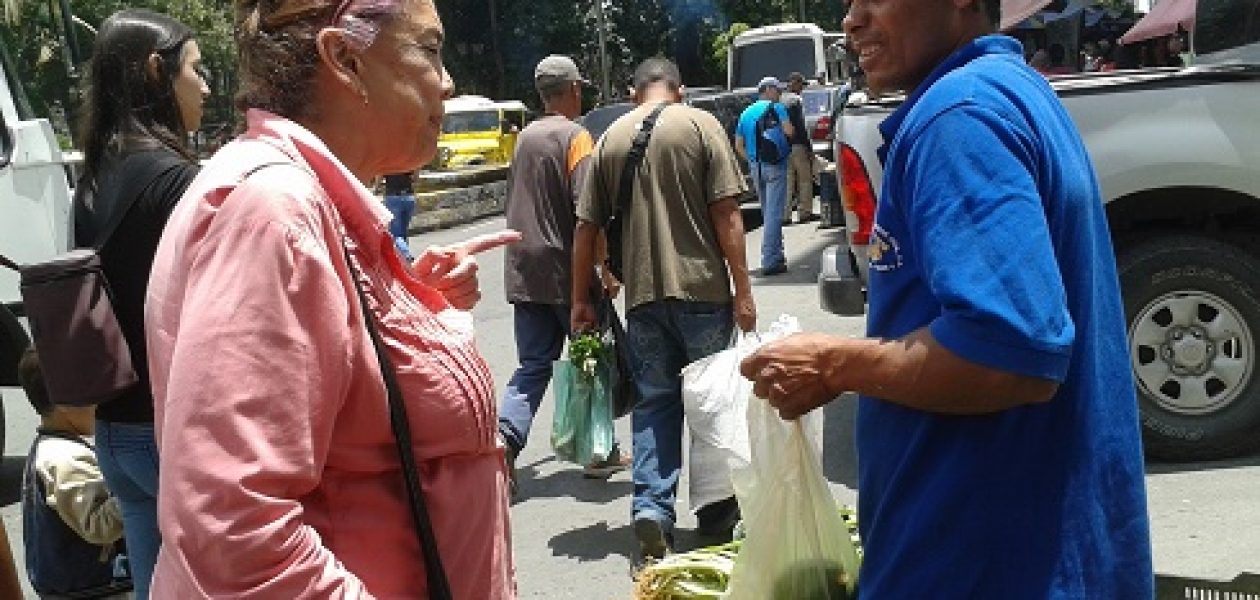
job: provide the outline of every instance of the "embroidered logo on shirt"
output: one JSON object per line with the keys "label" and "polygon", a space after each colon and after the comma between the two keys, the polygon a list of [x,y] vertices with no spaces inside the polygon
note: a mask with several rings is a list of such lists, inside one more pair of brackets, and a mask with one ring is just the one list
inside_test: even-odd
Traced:
{"label": "embroidered logo on shirt", "polygon": [[872,239],[868,249],[870,268],[880,272],[889,272],[900,268],[903,264],[903,259],[898,241],[888,232],[876,223],[872,230]]}

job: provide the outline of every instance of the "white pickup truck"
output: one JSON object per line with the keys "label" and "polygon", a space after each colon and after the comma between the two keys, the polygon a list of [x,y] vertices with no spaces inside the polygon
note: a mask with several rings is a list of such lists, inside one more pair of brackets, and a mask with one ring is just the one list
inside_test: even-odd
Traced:
{"label": "white pickup truck", "polygon": [[[1057,77],[1050,80],[1081,132],[1099,179],[1116,251],[1129,334],[1129,347],[1148,456],[1164,460],[1206,460],[1238,455],[1260,447],[1260,207],[1260,43],[1251,24],[1249,45],[1212,55],[1200,55],[1196,66],[1190,68],[1116,72]],[[883,170],[875,151],[883,142],[876,127],[902,100],[853,98],[836,119],[835,150],[850,245],[825,250],[819,287],[824,309],[843,314],[862,314],[867,240]],[[1259,10],[1260,0],[1238,0]]]}
{"label": "white pickup truck", "polygon": [[[7,49],[0,46],[4,74],[0,79],[0,253],[21,264],[47,259],[68,249],[71,238],[71,197],[64,160],[50,122],[33,116],[9,60]],[[30,340],[19,319],[22,314],[17,273],[0,266],[0,387],[16,386],[16,363]]]}

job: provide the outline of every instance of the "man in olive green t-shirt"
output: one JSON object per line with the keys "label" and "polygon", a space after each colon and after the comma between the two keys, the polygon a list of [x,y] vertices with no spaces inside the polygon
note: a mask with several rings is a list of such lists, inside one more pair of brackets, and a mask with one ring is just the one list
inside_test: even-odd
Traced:
{"label": "man in olive green t-shirt", "polygon": [[[745,254],[745,233],[737,199],[748,190],[725,132],[712,114],[681,104],[681,80],[675,65],[666,59],[654,58],[643,62],[634,73],[637,108],[613,123],[594,149],[590,175],[578,203],[572,274],[572,330],[591,330],[597,320],[588,290],[599,232],[613,215],[625,161],[640,125],[656,108],[664,104],[634,178],[633,193],[623,210],[622,256],[627,322],[628,353],[640,399],[632,414],[634,494],[632,516],[639,545],[634,568],[668,553],[676,514],[674,504],[681,465],[683,414],[680,371],[685,365],[728,347],[735,325],[745,332],[755,329],[756,314]],[[717,534],[733,525],[734,498],[719,503],[729,510],[699,515],[701,528]]]}

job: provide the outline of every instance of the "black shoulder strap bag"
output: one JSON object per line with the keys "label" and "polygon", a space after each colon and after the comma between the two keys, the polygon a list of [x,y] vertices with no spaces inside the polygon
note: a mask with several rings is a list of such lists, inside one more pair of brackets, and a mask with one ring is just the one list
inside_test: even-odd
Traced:
{"label": "black shoulder strap bag", "polygon": [[[102,228],[95,232],[93,246],[70,251],[41,262],[24,265],[0,256],[0,265],[19,271],[21,296],[51,400],[57,405],[80,406],[96,405],[116,397],[133,387],[138,381],[128,345],[114,311],[112,291],[105,277],[99,253],[107,245],[138,199],[162,174],[183,164],[183,160],[172,154],[163,152],[143,159],[132,157],[120,166],[121,171],[110,180],[109,195],[119,201]],[[76,195],[96,192],[89,182],[81,180]]]}
{"label": "black shoulder strap bag", "polygon": [[606,232],[609,271],[620,281],[624,281],[623,274],[622,238],[626,211],[628,210],[633,194],[633,186],[636,173],[646,153],[646,149],[657,120],[669,103],[663,102],[656,107],[644,120],[640,125],[624,164],[619,183],[619,187],[613,214],[606,225]]}
{"label": "black shoulder strap bag", "polygon": [[[354,282],[363,315],[365,327],[372,342],[386,389],[391,428],[403,471],[404,484],[408,498],[409,507],[424,560],[427,580],[428,596],[431,600],[452,600],[452,594],[438,548],[420,483],[419,473],[412,449],[413,443],[406,409],[393,365],[388,358],[383,340],[370,311],[365,290],[355,273],[355,264],[349,252],[348,246],[342,243],[348,269]],[[262,169],[274,165],[287,165],[292,163],[277,162],[259,165],[244,175],[242,180]]]}
{"label": "black shoulder strap bag", "polygon": [[429,598],[433,600],[451,600],[452,595],[437,545],[434,532],[425,502],[414,455],[412,449],[412,437],[406,410],[394,367],[387,356],[385,346],[368,305],[366,294],[359,279],[353,276],[354,264],[347,248],[344,248],[348,267],[352,273],[364,317],[364,322],[374,347],[387,392],[391,426],[403,469],[404,480],[412,516],[425,563]]}

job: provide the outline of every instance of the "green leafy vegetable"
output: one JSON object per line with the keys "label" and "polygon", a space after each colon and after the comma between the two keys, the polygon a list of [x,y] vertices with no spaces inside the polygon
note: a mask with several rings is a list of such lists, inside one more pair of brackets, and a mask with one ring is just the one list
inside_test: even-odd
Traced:
{"label": "green leafy vegetable", "polygon": [[598,366],[604,354],[603,350],[604,346],[602,339],[597,333],[587,332],[582,333],[571,339],[569,346],[569,360],[584,378],[589,379],[594,378]]}

